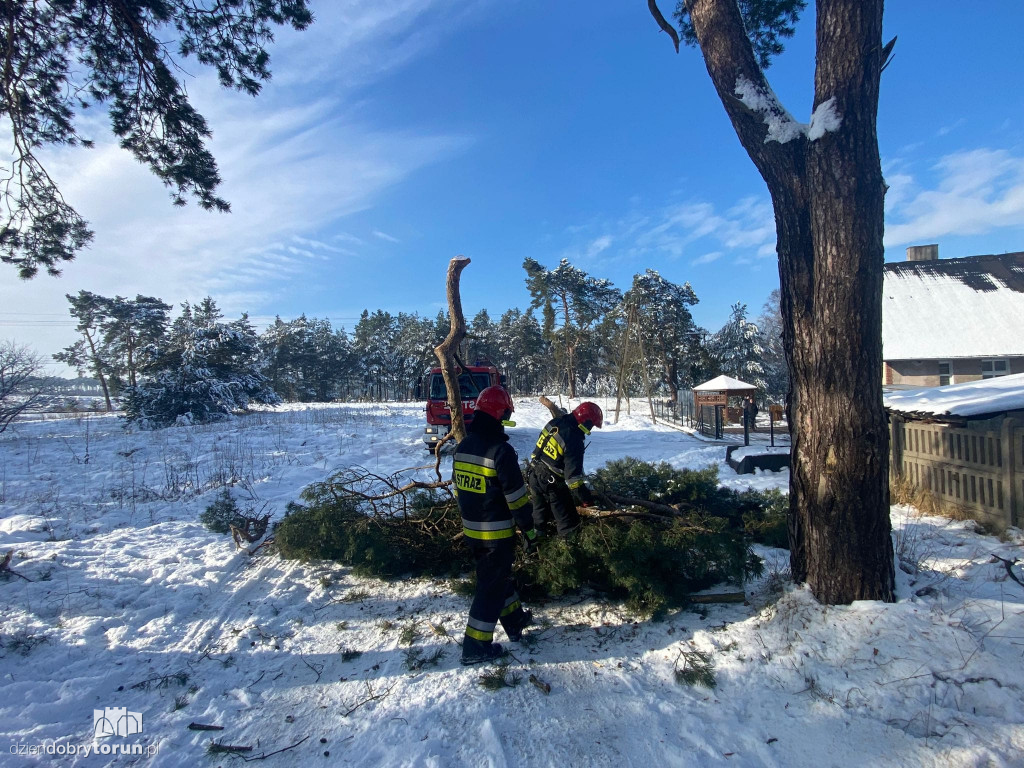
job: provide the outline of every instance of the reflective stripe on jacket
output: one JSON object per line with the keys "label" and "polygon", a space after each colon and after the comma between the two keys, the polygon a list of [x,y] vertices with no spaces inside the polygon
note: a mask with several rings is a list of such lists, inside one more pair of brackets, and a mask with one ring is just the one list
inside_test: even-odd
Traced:
{"label": "reflective stripe on jacket", "polygon": [[570,489],[576,489],[584,484],[584,475],[583,464],[585,445],[584,441],[588,431],[576,421],[575,417],[570,413],[549,421],[542,430],[532,454],[532,460],[542,462],[557,476],[563,478]]}
{"label": "reflective stripe on jacket", "polygon": [[483,419],[478,412],[465,439],[458,445],[454,459],[453,479],[463,524],[464,535],[468,538],[488,542],[514,537],[516,522],[524,532],[533,528],[531,500],[518,461],[517,453],[508,443],[500,423],[484,414]]}

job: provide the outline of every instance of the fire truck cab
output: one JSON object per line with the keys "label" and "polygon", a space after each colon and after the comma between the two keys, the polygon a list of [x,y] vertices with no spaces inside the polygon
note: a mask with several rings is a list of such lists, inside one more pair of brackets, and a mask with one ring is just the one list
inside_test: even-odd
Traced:
{"label": "fire truck cab", "polygon": [[[451,413],[447,398],[447,390],[441,370],[439,367],[432,369],[419,380],[416,387],[417,398],[426,398],[426,425],[423,439],[427,448],[432,450],[437,443],[447,435],[451,427]],[[472,422],[477,397],[482,390],[493,385],[505,386],[505,378],[494,365],[484,361],[479,361],[475,364],[464,368],[459,377],[459,381],[462,409],[465,422],[467,426]]]}

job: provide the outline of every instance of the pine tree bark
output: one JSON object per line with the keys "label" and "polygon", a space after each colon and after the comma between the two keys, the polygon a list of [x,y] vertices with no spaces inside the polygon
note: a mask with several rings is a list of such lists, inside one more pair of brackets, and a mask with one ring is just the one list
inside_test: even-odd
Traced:
{"label": "pine tree bark", "polygon": [[102,367],[97,349],[93,339],[87,328],[82,330],[83,334],[88,344],[96,375],[101,385],[105,402],[106,412],[113,412],[112,402],[108,385],[105,376],[102,371]]}
{"label": "pine tree bark", "polygon": [[811,139],[806,131],[783,141],[769,133],[767,121],[773,115],[748,107],[736,91],[741,79],[761,93],[775,98],[756,60],[735,0],[684,0],[711,78],[741,142],[769,187],[776,219],[785,350],[793,388],[787,405],[793,437],[790,500],[791,569],[795,580],[806,582],[821,603],[842,604],[861,599],[894,600],[894,579],[888,483],[888,434],[881,396],[881,321],[883,202],[885,190],[877,144],[876,124],[881,58],[882,0],[819,0],[817,4],[817,61],[814,108],[831,99],[840,125]]}

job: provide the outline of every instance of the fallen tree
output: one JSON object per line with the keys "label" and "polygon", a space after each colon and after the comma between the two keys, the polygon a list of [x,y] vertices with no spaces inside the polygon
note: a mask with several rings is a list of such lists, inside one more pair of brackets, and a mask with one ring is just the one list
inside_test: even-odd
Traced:
{"label": "fallen tree", "polygon": [[[517,555],[516,572],[523,595],[533,599],[591,588],[623,601],[635,612],[650,613],[687,604],[692,593],[723,583],[741,584],[746,577],[760,572],[761,562],[750,549],[754,541],[776,544],[786,538],[785,497],[775,492],[737,492],[717,486],[717,470],[679,470],[665,464],[654,465],[628,458],[609,464],[594,474],[593,484],[604,509],[584,510],[583,526],[571,539],[545,538],[534,556]],[[472,561],[462,541],[461,517],[447,481],[408,480],[410,470],[384,477],[359,467],[347,469],[302,491],[302,504],[293,504],[275,530],[275,543],[282,557],[305,560],[335,560],[351,567],[356,574],[385,578],[459,576],[472,570]]]}

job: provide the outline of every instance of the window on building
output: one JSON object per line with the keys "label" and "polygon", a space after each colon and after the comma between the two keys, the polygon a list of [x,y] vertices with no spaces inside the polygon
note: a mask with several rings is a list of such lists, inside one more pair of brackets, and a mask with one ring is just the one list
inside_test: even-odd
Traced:
{"label": "window on building", "polygon": [[951,362],[938,362],[939,376],[939,386],[945,386],[953,383],[952,370]]}
{"label": "window on building", "polygon": [[986,379],[1009,374],[1008,360],[982,360],[982,378]]}

